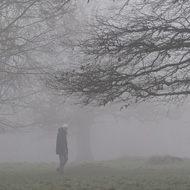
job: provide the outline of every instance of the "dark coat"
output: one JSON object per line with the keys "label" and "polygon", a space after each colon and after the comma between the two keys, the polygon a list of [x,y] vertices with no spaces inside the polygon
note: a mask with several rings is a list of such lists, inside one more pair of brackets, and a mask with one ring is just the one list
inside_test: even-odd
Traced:
{"label": "dark coat", "polygon": [[64,155],[68,154],[67,138],[67,133],[61,126],[58,130],[57,138],[56,143],[56,154],[60,155]]}

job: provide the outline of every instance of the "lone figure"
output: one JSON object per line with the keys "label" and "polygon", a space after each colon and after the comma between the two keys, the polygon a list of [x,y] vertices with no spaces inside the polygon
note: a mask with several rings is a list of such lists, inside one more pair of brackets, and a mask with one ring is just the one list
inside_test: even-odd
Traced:
{"label": "lone figure", "polygon": [[64,167],[66,163],[68,160],[68,152],[67,139],[67,135],[68,125],[64,124],[63,126],[58,129],[58,132],[56,142],[56,154],[60,155],[59,156],[60,165],[59,166],[57,169],[57,171],[61,174],[63,174]]}

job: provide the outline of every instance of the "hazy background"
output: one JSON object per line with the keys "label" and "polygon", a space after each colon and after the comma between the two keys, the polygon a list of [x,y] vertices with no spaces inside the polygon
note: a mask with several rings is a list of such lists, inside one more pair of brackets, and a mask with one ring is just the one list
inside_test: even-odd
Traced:
{"label": "hazy background", "polygon": [[[116,119],[110,115],[111,116],[103,116],[93,123],[91,133],[91,141],[90,141],[92,153],[94,160],[103,160],[112,159],[123,156],[140,156],[163,155],[167,155],[183,157],[190,157],[190,113],[190,105],[187,101],[184,105],[176,106],[172,105],[162,106],[138,106],[135,108],[129,108],[123,115],[124,119]],[[55,153],[55,147],[57,131],[57,128],[49,131],[35,128],[21,132],[0,132],[0,162],[58,162],[58,157]],[[92,11],[98,9],[100,12],[102,7],[102,9],[105,15],[114,7],[122,2],[118,0],[117,2],[105,0],[103,4],[101,0],[97,0],[91,1],[87,6],[87,1],[77,0],[78,4],[77,10],[72,13],[73,18],[72,23],[70,17],[65,24],[68,28],[67,33],[70,33],[70,29],[90,19]],[[75,161],[77,153],[76,137],[72,130],[69,129],[68,135],[69,155],[69,161]],[[65,63],[78,61],[72,54],[68,56],[68,60],[64,57],[67,52],[61,56],[65,58]],[[22,120],[26,120],[23,113]],[[46,119],[51,119],[48,114]],[[99,6],[98,2],[101,2],[101,7]],[[36,105],[40,108],[38,101]],[[37,83],[34,80],[35,88]],[[39,95],[41,99],[41,96],[44,102],[43,96]],[[85,122],[86,118],[81,119]],[[27,115],[31,119],[31,115]],[[34,108],[34,113],[37,113]],[[44,109],[48,110],[45,106]],[[52,109],[50,106],[50,112]]]}
{"label": "hazy background", "polygon": [[[148,112],[155,108],[153,106],[148,111],[148,107],[138,107],[128,112],[133,116],[126,120],[119,120],[115,119],[110,116],[105,116],[101,118],[93,124],[91,132],[91,147],[94,160],[103,160],[112,159],[123,156],[141,156],[164,155],[168,155],[182,157],[190,157],[190,137],[189,116],[188,103],[186,106],[176,107],[169,109],[168,106],[163,109],[159,108],[153,115]],[[4,133],[0,134],[0,162],[58,162],[58,157],[55,153],[55,146],[57,131],[56,129],[52,131],[40,130],[35,130],[19,133]],[[70,130],[68,134],[69,156],[69,161],[75,161],[76,157],[76,141],[75,136]]]}

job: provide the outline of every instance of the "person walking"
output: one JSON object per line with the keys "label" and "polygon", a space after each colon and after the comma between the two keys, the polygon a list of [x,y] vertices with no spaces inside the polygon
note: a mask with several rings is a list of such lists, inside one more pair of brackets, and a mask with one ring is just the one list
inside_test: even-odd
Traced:
{"label": "person walking", "polygon": [[60,172],[58,173],[63,174],[65,164],[67,163],[68,159],[68,152],[67,137],[68,125],[64,124],[63,126],[58,129],[58,132],[56,142],[56,154],[60,155],[59,156],[59,167],[57,168],[57,172]]}

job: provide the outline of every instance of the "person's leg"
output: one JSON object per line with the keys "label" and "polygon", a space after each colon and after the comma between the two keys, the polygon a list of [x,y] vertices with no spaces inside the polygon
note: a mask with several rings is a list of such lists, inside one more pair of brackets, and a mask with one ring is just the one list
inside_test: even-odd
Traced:
{"label": "person's leg", "polygon": [[64,158],[63,164],[65,167],[66,162],[67,164],[68,159],[68,155],[66,154],[65,153]]}
{"label": "person's leg", "polygon": [[60,164],[59,171],[61,173],[63,173],[64,163],[64,156],[63,155],[59,155]]}
{"label": "person's leg", "polygon": [[57,170],[59,173],[63,173],[63,171],[64,167],[68,160],[68,155],[59,155],[59,159],[60,163],[59,168],[57,168]]}
{"label": "person's leg", "polygon": [[64,162],[64,158],[63,155],[59,155],[59,166],[56,170],[58,171],[56,172],[63,173]]}

